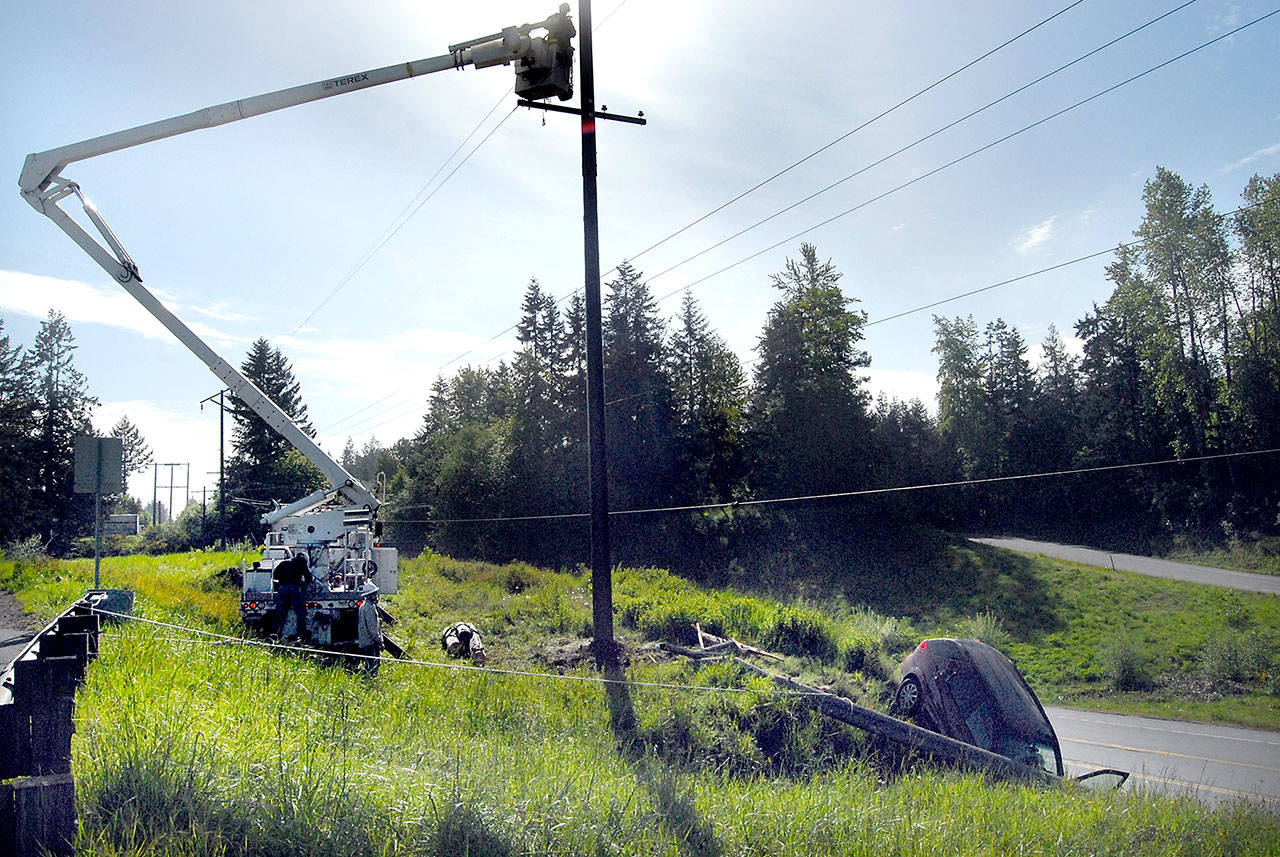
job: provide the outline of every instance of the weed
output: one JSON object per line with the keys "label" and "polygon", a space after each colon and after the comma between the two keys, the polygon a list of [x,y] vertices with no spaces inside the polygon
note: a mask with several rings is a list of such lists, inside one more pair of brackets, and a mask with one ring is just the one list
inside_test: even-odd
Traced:
{"label": "weed", "polygon": [[1010,638],[1004,627],[1002,619],[992,611],[984,611],[961,621],[958,626],[958,632],[963,637],[978,640],[998,649],[1003,649],[1009,643]]}

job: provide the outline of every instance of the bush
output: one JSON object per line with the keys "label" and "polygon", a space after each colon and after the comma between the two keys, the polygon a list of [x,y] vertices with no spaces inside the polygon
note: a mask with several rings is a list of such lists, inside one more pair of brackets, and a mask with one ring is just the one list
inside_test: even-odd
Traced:
{"label": "bush", "polygon": [[1211,633],[1201,648],[1197,660],[1202,676],[1212,682],[1257,682],[1265,684],[1273,671],[1275,639],[1270,635],[1255,630],[1245,634],[1223,631]]}
{"label": "bush", "polygon": [[772,624],[764,636],[763,645],[785,654],[814,658],[826,663],[834,663],[839,653],[839,647],[829,621],[816,611],[784,607],[775,612]]}
{"label": "bush", "polygon": [[3,549],[3,556],[7,559],[14,561],[35,561],[41,559],[47,559],[46,547],[41,536],[33,535],[24,539],[16,540],[6,545]]}
{"label": "bush", "polygon": [[1119,640],[1112,643],[1103,653],[1104,671],[1113,689],[1120,691],[1140,691],[1150,689],[1154,683],[1150,675],[1148,662],[1139,645],[1127,640]]}
{"label": "bush", "polygon": [[846,630],[840,637],[837,665],[844,671],[850,673],[862,673],[878,677],[882,671],[879,656],[881,645],[879,638],[855,631]]}
{"label": "bush", "polygon": [[974,616],[963,620],[958,624],[958,632],[960,636],[977,640],[996,648],[1001,649],[1008,645],[1010,638],[1004,627],[1002,619],[992,611],[984,611]]}

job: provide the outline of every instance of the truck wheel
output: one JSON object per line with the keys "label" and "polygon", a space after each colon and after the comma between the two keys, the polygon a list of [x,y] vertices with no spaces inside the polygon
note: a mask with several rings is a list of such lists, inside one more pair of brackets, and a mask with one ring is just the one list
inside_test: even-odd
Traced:
{"label": "truck wheel", "polygon": [[913,715],[919,707],[922,695],[919,681],[915,676],[907,675],[901,683],[894,698],[894,708],[897,713],[907,716]]}

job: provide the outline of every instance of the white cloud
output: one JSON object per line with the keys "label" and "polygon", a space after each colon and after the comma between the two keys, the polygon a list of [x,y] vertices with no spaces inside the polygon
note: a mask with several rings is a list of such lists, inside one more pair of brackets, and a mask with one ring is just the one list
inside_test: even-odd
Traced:
{"label": "white cloud", "polygon": [[1280,141],[1269,146],[1259,149],[1248,155],[1232,163],[1220,168],[1219,172],[1226,173],[1234,171],[1248,166],[1256,162],[1273,156],[1280,155]]}
{"label": "white cloud", "polygon": [[[0,310],[43,319],[53,310],[58,310],[71,324],[94,323],[118,328],[150,338],[176,344],[175,337],[122,288],[91,285],[78,281],[0,269]],[[249,340],[200,323],[187,321],[188,327],[204,340],[223,348],[243,348]],[[191,311],[203,311],[178,302],[167,294],[156,294],[179,318]],[[204,311],[208,315],[229,320],[230,314],[216,315],[212,312]]]}
{"label": "white cloud", "polygon": [[42,319],[53,309],[58,311],[71,322],[90,322],[119,327],[150,338],[168,339],[171,335],[123,290],[103,288],[75,281],[0,269],[0,309]]}
{"label": "white cloud", "polygon": [[216,320],[240,323],[259,321],[257,317],[232,311],[226,302],[219,301],[205,307],[195,306],[189,306],[191,311],[207,316]]}
{"label": "white cloud", "polygon": [[1014,245],[1018,253],[1025,254],[1032,252],[1047,243],[1053,237],[1054,227],[1057,216],[1055,215],[1042,222],[1023,231],[1020,237]]}

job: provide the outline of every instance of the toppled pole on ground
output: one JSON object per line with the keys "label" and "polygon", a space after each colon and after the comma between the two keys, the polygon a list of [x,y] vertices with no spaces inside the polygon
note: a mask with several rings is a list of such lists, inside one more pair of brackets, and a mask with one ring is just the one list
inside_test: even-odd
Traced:
{"label": "toppled pole on ground", "polygon": [[[1000,780],[1024,783],[1056,783],[1059,779],[1039,768],[1018,765],[1005,757],[968,743],[962,742],[857,704],[846,698],[805,684],[787,676],[776,674],[745,661],[738,661],[745,669],[770,679],[784,689],[795,692],[826,716],[898,744],[907,750],[917,752],[945,762],[958,768],[982,773]],[[780,656],[710,634],[699,628],[699,638],[707,644],[702,650],[668,646],[669,650],[695,657],[704,657],[725,654],[763,654],[780,661]]]}

